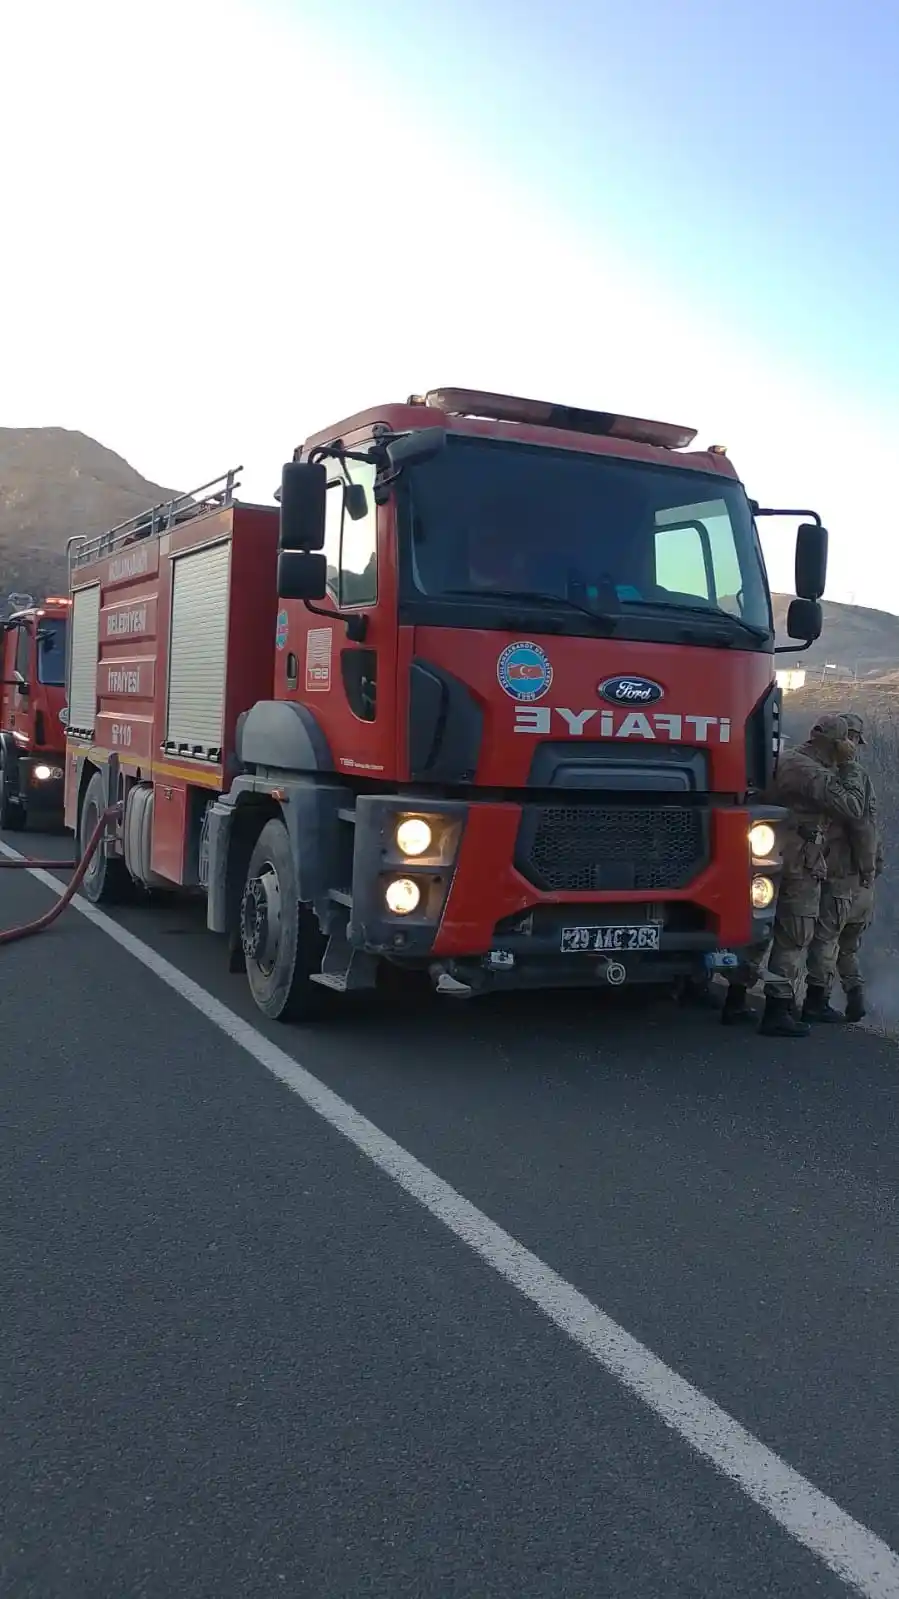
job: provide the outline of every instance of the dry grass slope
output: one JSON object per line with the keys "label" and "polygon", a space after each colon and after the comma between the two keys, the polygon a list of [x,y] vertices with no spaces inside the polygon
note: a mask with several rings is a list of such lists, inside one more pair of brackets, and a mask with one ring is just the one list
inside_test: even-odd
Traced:
{"label": "dry grass slope", "polygon": [[[825,663],[834,663],[844,676],[857,677],[860,681],[879,678],[899,670],[899,616],[887,612],[829,601],[823,601],[824,627],[821,638],[808,650],[779,657],[780,665],[795,665],[805,668],[811,676],[820,678]],[[779,643],[788,644],[785,622],[789,596],[774,595],[774,611]]]}
{"label": "dry grass slope", "polygon": [[167,498],[174,492],[147,481],[123,459],[84,434],[57,428],[0,429],[0,599],[12,591],[27,592],[41,599],[48,593],[66,591],[65,545],[70,535],[99,533]]}

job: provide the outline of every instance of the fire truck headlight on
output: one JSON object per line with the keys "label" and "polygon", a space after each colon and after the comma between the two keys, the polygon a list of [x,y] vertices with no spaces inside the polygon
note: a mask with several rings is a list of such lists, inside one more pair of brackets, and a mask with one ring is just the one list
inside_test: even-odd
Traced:
{"label": "fire truck headlight on", "polygon": [[53,775],[53,770],[50,766],[43,764],[39,764],[34,767],[33,772],[34,778],[40,782],[45,782],[51,779]]}
{"label": "fire truck headlight on", "polygon": [[416,882],[409,878],[396,878],[387,885],[385,892],[385,900],[388,908],[393,914],[400,915],[412,914],[418,906],[421,898],[420,890]]}
{"label": "fire truck headlight on", "polygon": [[426,853],[431,847],[433,840],[433,832],[429,823],[421,817],[410,817],[400,822],[396,830],[396,843],[401,853],[408,857],[417,857]]}
{"label": "fire truck headlight on", "polygon": [[757,822],[749,830],[749,840],[752,853],[755,858],[764,859],[772,855],[776,847],[776,835],[774,829],[766,822]]}
{"label": "fire truck headlight on", "polygon": [[763,876],[756,876],[752,878],[751,889],[751,902],[754,910],[765,910],[773,903],[775,896],[775,886],[770,878]]}

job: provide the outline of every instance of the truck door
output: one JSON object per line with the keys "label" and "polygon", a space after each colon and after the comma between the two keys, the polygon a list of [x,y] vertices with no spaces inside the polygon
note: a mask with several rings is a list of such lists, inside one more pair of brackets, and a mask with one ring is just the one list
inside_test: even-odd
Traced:
{"label": "truck door", "polygon": [[30,730],[30,715],[29,694],[32,666],[32,634],[29,625],[23,622],[7,628],[4,636],[2,724],[5,729],[28,734]]}
{"label": "truck door", "polygon": [[[388,507],[376,505],[374,495],[375,467],[351,460],[345,467],[332,463],[326,499],[325,553],[328,572],[328,592],[320,607],[328,615],[311,614],[301,602],[286,602],[279,611],[276,644],[276,696],[308,703],[327,737],[337,769],[349,774],[394,775],[396,746],[394,719],[397,641],[394,564],[389,538]],[[364,637],[352,639],[337,612],[364,624]],[[346,492],[347,476],[353,488]]]}

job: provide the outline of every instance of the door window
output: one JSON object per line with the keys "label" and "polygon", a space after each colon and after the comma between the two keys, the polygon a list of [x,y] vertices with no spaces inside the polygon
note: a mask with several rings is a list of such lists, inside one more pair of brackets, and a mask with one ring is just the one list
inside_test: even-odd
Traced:
{"label": "door window", "polygon": [[350,483],[365,491],[364,513],[355,519],[348,514],[345,492],[346,478],[335,463],[333,470],[335,474],[327,488],[324,551],[326,559],[328,592],[340,608],[374,604],[377,598],[377,507],[374,499],[375,467],[369,463],[347,462]]}
{"label": "door window", "polygon": [[31,658],[31,635],[29,629],[21,624],[17,629],[18,635],[16,643],[15,668],[27,682],[30,678]]}

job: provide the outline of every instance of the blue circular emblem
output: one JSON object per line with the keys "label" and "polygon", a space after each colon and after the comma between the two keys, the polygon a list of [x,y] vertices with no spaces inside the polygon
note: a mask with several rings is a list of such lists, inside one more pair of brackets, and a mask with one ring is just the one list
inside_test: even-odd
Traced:
{"label": "blue circular emblem", "polygon": [[497,676],[500,686],[508,696],[519,702],[535,701],[543,697],[550,687],[553,677],[553,668],[542,648],[533,642],[524,641],[511,644],[500,655],[497,665]]}
{"label": "blue circular emblem", "polygon": [[278,613],[276,627],[276,646],[278,650],[284,650],[288,636],[288,615],[286,610],[282,610]]}

